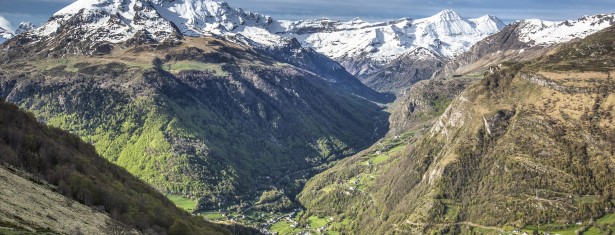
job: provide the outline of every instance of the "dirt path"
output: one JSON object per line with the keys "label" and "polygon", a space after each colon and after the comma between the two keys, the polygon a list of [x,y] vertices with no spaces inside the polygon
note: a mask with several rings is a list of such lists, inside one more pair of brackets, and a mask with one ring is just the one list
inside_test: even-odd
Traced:
{"label": "dirt path", "polygon": [[421,223],[411,222],[407,220],[404,222],[407,224],[418,226],[440,226],[442,227],[460,225],[464,225],[472,227],[499,231],[503,232],[502,228],[489,226],[482,225],[471,222],[467,222],[449,223]]}

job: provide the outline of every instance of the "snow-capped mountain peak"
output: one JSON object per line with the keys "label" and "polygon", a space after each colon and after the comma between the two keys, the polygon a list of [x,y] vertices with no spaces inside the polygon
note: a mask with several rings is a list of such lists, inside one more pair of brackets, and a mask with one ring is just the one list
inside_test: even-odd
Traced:
{"label": "snow-capped mountain peak", "polygon": [[442,22],[451,21],[455,21],[462,20],[462,18],[458,13],[453,10],[449,9],[445,9],[434,15],[430,17],[424,19],[422,20],[434,22],[440,21]]}
{"label": "snow-capped mountain peak", "polygon": [[147,0],[78,0],[66,7],[55,13],[49,22],[38,28],[29,32],[36,37],[48,37],[54,34],[62,33],[66,33],[73,37],[82,37],[90,41],[116,43],[123,42],[140,35],[145,35],[152,40],[161,41],[165,39],[172,38],[178,33],[174,24],[170,21],[162,17],[154,7],[151,1]]}
{"label": "snow-capped mountain peak", "polygon": [[484,16],[477,18],[468,20],[479,26],[479,30],[483,32],[492,32],[493,29],[496,28],[501,30],[502,29],[507,26],[500,19],[495,16],[489,15],[484,15]]}
{"label": "snow-capped mountain peak", "polygon": [[520,32],[520,40],[533,46],[538,45],[542,45],[546,46],[559,43],[567,42],[576,38],[585,38],[585,37],[615,24],[615,14],[599,14],[601,15],[586,16],[576,20],[558,21],[547,21],[536,19],[530,19],[517,22],[519,24]]}
{"label": "snow-capped mountain peak", "polygon": [[19,34],[32,30],[36,28],[36,26],[30,22],[21,22],[18,27],[15,31],[15,34]]}
{"label": "snow-capped mountain peak", "polygon": [[236,31],[240,31],[242,27],[252,27],[267,28],[273,21],[271,17],[259,14],[232,8],[225,2],[220,2],[208,0],[177,0],[173,1],[165,0],[157,0],[156,9],[160,12],[162,16],[174,22],[176,26],[180,28],[181,32],[187,35],[193,36],[211,33],[218,34]]}
{"label": "snow-capped mountain peak", "polygon": [[112,43],[124,42],[134,37],[145,35],[156,41],[161,41],[169,38],[174,39],[176,35],[198,36],[215,34],[219,35],[239,33],[248,27],[267,28],[273,21],[270,17],[263,15],[232,8],[227,3],[209,0],[78,0],[54,14],[51,20],[41,27],[33,31],[33,35],[40,37],[47,37],[61,30],[66,30],[65,24],[70,24],[72,30],[78,30],[84,36],[93,41],[104,41]]}

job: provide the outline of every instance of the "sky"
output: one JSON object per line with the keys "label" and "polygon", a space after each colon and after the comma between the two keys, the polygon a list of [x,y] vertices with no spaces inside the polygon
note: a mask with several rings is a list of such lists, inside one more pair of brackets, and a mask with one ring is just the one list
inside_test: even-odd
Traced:
{"label": "sky", "polygon": [[[288,19],[293,20],[302,19],[327,18],[339,20],[347,20],[358,17],[368,21],[376,21],[397,19],[405,17],[420,18],[432,15],[444,9],[451,9],[456,11],[464,17],[469,18],[477,17],[487,14],[494,15],[508,23],[520,19],[537,18],[547,20],[561,20],[574,19],[587,15],[592,15],[602,13],[615,13],[615,0],[226,0],[233,7],[266,14],[278,19]],[[29,21],[37,25],[44,23],[53,13],[76,0],[0,0],[0,27],[14,29],[20,22]],[[3,22],[2,17],[10,22]]]}

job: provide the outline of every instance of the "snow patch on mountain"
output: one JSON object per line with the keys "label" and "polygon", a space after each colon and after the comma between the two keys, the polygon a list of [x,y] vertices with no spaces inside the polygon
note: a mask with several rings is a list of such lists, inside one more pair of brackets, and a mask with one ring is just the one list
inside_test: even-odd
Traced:
{"label": "snow patch on mountain", "polygon": [[520,40],[533,46],[540,45],[551,45],[570,41],[577,38],[581,39],[608,27],[615,24],[615,14],[610,14],[606,15],[602,14],[601,15],[587,16],[576,20],[558,21],[547,21],[535,19],[524,20],[520,22]]}
{"label": "snow patch on mountain", "polygon": [[14,35],[8,30],[1,27],[0,28],[0,44],[6,41],[6,40],[11,39]]}
{"label": "snow patch on mountain", "polygon": [[14,36],[12,32],[12,30],[10,22],[1,16],[0,17],[0,43],[2,43],[11,38]]}

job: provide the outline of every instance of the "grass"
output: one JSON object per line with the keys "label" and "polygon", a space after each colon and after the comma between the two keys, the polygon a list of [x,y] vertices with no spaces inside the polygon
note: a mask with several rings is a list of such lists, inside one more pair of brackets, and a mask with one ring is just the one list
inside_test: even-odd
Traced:
{"label": "grass", "polygon": [[553,225],[537,226],[533,225],[531,226],[527,226],[522,230],[530,234],[532,234],[533,230],[536,230],[542,233],[549,232],[552,234],[569,235],[576,235],[576,231],[580,229],[581,229],[582,226],[574,225],[564,229],[558,230],[553,230],[548,228],[552,226]]}
{"label": "grass", "polygon": [[222,220],[227,218],[221,214],[223,213],[215,212],[207,212],[200,214],[200,215],[210,220]]}
{"label": "grass", "polygon": [[372,157],[362,163],[362,165],[368,165],[375,164],[373,165],[379,164],[383,162],[384,162],[389,159],[389,156],[386,154],[379,154],[374,157]]}
{"label": "grass", "polygon": [[191,212],[192,210],[193,212],[196,207],[196,203],[194,200],[186,198],[182,196],[176,195],[166,195],[166,197],[170,199],[175,205],[185,210]]}
{"label": "grass", "polygon": [[[522,230],[530,234],[535,230],[539,231],[540,233],[544,233],[549,232],[550,234],[571,235],[577,235],[576,231],[580,230],[584,226],[578,225],[571,225],[564,229],[556,230],[551,228],[557,227],[561,227],[563,225],[553,224],[544,225],[540,226],[534,225],[527,226]],[[615,214],[607,214],[601,218],[596,221],[596,225],[611,225],[615,224]],[[585,232],[581,234],[586,235],[592,235],[613,234],[608,231],[604,231],[597,227],[592,226]],[[511,229],[506,229],[504,230],[508,231]]]}
{"label": "grass", "polygon": [[599,235],[603,234],[601,230],[595,227],[592,227],[587,230],[587,231],[582,234],[585,235]]}
{"label": "grass", "polygon": [[316,216],[310,216],[308,219],[310,227],[310,228],[314,229],[322,227],[327,225],[328,223],[327,219],[325,218],[320,218]]}
{"label": "grass", "polygon": [[218,64],[205,63],[194,61],[176,61],[172,62],[166,63],[161,67],[166,71],[174,73],[184,71],[189,71],[193,70],[198,71],[209,71],[213,73],[218,76],[227,76],[228,74],[222,69],[222,65]]}
{"label": "grass", "polygon": [[359,176],[351,178],[348,182],[350,187],[353,187],[360,190],[364,190],[366,187],[370,186],[375,178],[375,175],[369,174],[360,174]]}
{"label": "grass", "polygon": [[295,234],[300,232],[302,230],[295,228],[291,227],[292,223],[288,221],[284,220],[282,220],[278,222],[274,224],[273,224],[269,231],[271,231],[280,235],[291,234]]}
{"label": "grass", "polygon": [[459,207],[454,205],[447,205],[446,210],[446,212],[445,217],[446,221],[452,222],[458,217],[459,211]]}
{"label": "grass", "polygon": [[596,221],[597,224],[602,225],[608,224],[615,225],[615,214],[610,214],[606,215]]}
{"label": "grass", "polygon": [[33,235],[38,234],[43,235],[52,234],[54,233],[43,232],[39,232],[21,231],[8,228],[4,228],[0,227],[0,234],[7,235]]}
{"label": "grass", "polygon": [[336,187],[330,186],[328,186],[322,189],[322,191],[326,193],[328,193],[336,189],[334,188]]}
{"label": "grass", "polygon": [[368,156],[365,161],[360,164],[362,165],[376,165],[382,163],[386,161],[390,158],[391,155],[395,154],[401,150],[402,150],[405,145],[402,144],[403,140],[409,137],[406,135],[399,139],[389,140],[385,141],[384,145],[391,146],[395,146],[379,154],[375,154],[369,155]]}
{"label": "grass", "polygon": [[479,228],[475,227],[472,229],[472,233],[475,234],[500,234],[500,231],[491,229]]}

